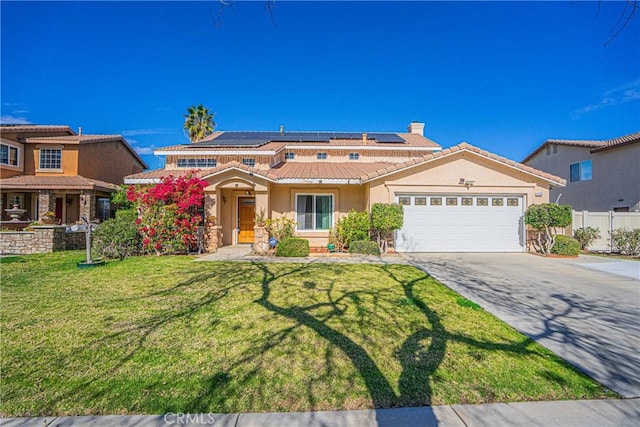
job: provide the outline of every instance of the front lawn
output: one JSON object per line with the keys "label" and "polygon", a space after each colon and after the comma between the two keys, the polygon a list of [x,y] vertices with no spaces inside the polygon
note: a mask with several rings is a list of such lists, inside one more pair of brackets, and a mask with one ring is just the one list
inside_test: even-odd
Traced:
{"label": "front lawn", "polygon": [[103,268],[76,270],[75,263],[84,257],[79,251],[17,258],[1,264],[1,320],[2,332],[0,415],[12,416],[194,412],[292,411],[610,397],[617,396],[573,368],[559,358],[413,267],[333,264],[194,263],[190,257],[138,257],[109,263]]}

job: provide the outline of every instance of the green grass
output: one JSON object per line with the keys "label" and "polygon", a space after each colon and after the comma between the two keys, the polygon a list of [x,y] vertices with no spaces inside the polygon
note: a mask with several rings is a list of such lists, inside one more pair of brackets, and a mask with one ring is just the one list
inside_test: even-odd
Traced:
{"label": "green grass", "polygon": [[19,257],[1,266],[2,282],[2,340],[0,414],[6,416],[204,412],[292,411],[609,397],[617,396],[483,310],[468,306],[459,296],[414,267],[332,264],[196,263],[189,257],[142,257],[110,262],[101,268],[78,270],[74,264],[84,258],[82,251]]}

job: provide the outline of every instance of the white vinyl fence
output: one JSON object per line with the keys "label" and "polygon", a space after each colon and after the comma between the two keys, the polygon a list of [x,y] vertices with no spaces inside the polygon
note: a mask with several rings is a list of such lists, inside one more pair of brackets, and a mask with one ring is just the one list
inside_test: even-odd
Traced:
{"label": "white vinyl fence", "polygon": [[612,212],[614,211],[604,212],[572,211],[572,229],[569,235],[573,235],[573,230],[589,226],[599,228],[600,232],[601,238],[597,240],[589,248],[589,250],[600,251],[611,251],[610,231],[625,227],[629,229],[633,229],[640,228],[640,212]]}

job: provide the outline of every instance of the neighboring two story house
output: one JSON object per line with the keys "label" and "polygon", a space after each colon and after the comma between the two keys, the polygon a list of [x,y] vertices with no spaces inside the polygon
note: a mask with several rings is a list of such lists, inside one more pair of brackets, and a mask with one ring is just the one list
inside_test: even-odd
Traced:
{"label": "neighboring two story house", "polygon": [[627,212],[640,211],[640,132],[608,140],[567,140],[551,139],[546,141],[525,158],[522,163],[566,179],[567,183],[566,187],[552,189],[550,196],[551,201],[559,200],[559,203],[571,205],[574,210]]}
{"label": "neighboring two story house", "polygon": [[446,149],[424,136],[424,123],[412,122],[405,133],[373,132],[287,132],[281,127],[280,132],[216,132],[200,142],[162,148],[155,151],[156,155],[166,156],[165,169],[130,175],[124,179],[127,184],[151,184],[168,175],[179,176],[194,170],[209,184],[205,191],[205,209],[209,250],[215,251],[219,246],[254,242],[254,217],[263,210],[267,218],[286,216],[297,221],[296,235],[310,240],[311,247],[325,246],[331,230],[339,219],[351,210],[369,210],[375,202],[394,202],[404,205],[404,227],[396,234],[396,250],[408,252],[451,251],[520,252],[526,249],[526,232],[523,220],[523,212],[529,204],[548,202],[550,188],[564,185],[563,179],[493,154],[465,143]]}
{"label": "neighboring two story house", "polygon": [[73,224],[83,216],[89,219],[103,219],[109,217],[109,196],[122,183],[125,175],[141,172],[148,167],[121,135],[85,135],[75,132],[67,126],[17,125],[2,125],[0,127],[0,196],[2,220],[8,219],[4,209],[17,205],[27,211],[22,219],[38,220],[47,212],[54,212],[60,223]]}

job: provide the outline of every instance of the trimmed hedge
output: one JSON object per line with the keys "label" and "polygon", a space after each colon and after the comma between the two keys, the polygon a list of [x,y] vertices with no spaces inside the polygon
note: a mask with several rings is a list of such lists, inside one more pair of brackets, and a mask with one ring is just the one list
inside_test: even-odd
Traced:
{"label": "trimmed hedge", "polygon": [[279,257],[305,257],[309,255],[309,241],[305,239],[299,238],[285,238],[276,246],[275,255]]}
{"label": "trimmed hedge", "polygon": [[580,242],[572,237],[562,235],[558,235],[554,245],[551,249],[552,254],[567,256],[574,256],[579,255],[580,251]]}
{"label": "trimmed hedge", "polygon": [[377,243],[369,240],[357,240],[359,241],[354,241],[350,243],[349,250],[350,253],[354,253],[374,255],[380,255],[380,249]]}

